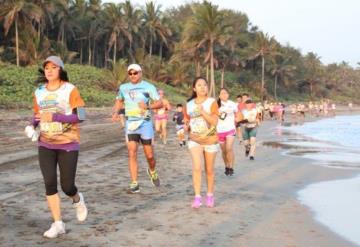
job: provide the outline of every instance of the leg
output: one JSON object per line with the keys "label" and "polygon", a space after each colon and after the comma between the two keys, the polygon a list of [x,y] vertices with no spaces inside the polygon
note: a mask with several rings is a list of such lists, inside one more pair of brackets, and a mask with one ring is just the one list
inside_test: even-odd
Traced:
{"label": "leg", "polygon": [[254,157],[256,148],[256,137],[251,137],[250,140],[250,156],[253,157]]}
{"label": "leg", "polygon": [[164,144],[166,144],[167,138],[167,119],[163,119],[162,121],[161,119],[161,131]]}
{"label": "leg", "polygon": [[130,174],[131,182],[136,182],[137,180],[138,170],[137,159],[137,155],[138,143],[135,141],[130,140],[127,142],[128,154],[129,157],[128,164]]}
{"label": "leg", "polygon": [[156,118],[155,123],[155,129],[156,131],[159,135],[162,140],[161,127],[161,120],[157,120]]}
{"label": "leg", "polygon": [[201,173],[202,157],[204,153],[203,147],[199,146],[195,146],[195,147],[190,148],[190,152],[192,160],[193,168],[192,174],[193,180],[193,186],[195,194],[195,196],[200,196],[201,194]]}
{"label": "leg", "polygon": [[156,163],[153,152],[153,146],[150,144],[144,144],[143,142],[143,147],[144,153],[148,163],[150,171],[155,171],[156,165]]}
{"label": "leg", "polygon": [[216,155],[216,152],[203,152],[205,153],[204,158],[205,156],[205,166],[207,181],[207,191],[208,195],[214,193],[214,182],[215,178],[214,167],[214,163]]}
{"label": "leg", "polygon": [[38,152],[39,162],[44,181],[46,190],[46,194],[48,205],[52,215],[54,221],[61,221],[61,217],[60,198],[58,194],[57,187],[57,154],[55,150],[51,150],[43,147],[39,147]]}
{"label": "leg", "polygon": [[64,150],[59,150],[58,153],[58,159],[60,175],[60,180],[62,189],[66,195],[72,198],[73,198],[74,202],[78,202],[80,198],[79,197],[77,188],[75,185],[75,181],[77,165],[79,151],[70,151],[68,152]]}
{"label": "leg", "polygon": [[229,168],[233,168],[234,160],[233,144],[235,140],[235,137],[233,136],[227,136],[226,141],[225,147],[226,151],[226,158],[228,163],[227,163]]}
{"label": "leg", "polygon": [[224,143],[220,143],[221,153],[222,151],[222,157],[224,162],[225,168],[229,168],[227,157],[226,142]]}

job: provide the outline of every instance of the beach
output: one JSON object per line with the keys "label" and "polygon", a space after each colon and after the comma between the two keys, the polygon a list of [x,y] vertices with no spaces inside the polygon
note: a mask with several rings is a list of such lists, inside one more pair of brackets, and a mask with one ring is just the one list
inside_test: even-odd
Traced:
{"label": "beach", "polygon": [[[264,121],[258,132],[257,154],[254,162],[244,158],[244,148],[236,142],[234,146],[236,155],[235,176],[227,177],[223,174],[224,166],[219,152],[216,163],[215,208],[204,207],[194,211],[190,206],[193,195],[190,156],[187,149],[178,147],[175,137],[175,128],[172,122],[168,128],[170,135],[168,144],[164,145],[157,141],[155,145],[157,165],[162,185],[159,189],[152,186],[146,174],[146,162],[140,148],[139,157],[139,181],[142,191],[138,194],[130,195],[125,192],[129,182],[129,175],[127,165],[127,152],[124,141],[124,135],[118,124],[111,123],[109,116],[109,109],[97,109],[89,112],[89,119],[81,125],[82,144],[78,167],[77,186],[84,195],[89,211],[88,220],[83,223],[78,223],[70,201],[61,191],[63,219],[68,233],[56,239],[46,239],[42,237],[43,232],[50,226],[51,220],[45,199],[45,191],[37,159],[37,147],[22,132],[28,120],[25,113],[21,115],[5,112],[1,113],[0,152],[0,229],[0,246],[206,246],[342,246],[356,246],[316,221],[311,210],[298,201],[297,193],[308,185],[319,182],[338,179],[351,178],[359,174],[359,170],[354,168],[344,169],[335,169],[324,166],[310,165],[315,161],[297,156],[282,155],[282,149],[261,145],[265,142],[276,141],[280,138],[276,130],[277,122]],[[203,179],[203,190],[205,194],[205,184]]]}

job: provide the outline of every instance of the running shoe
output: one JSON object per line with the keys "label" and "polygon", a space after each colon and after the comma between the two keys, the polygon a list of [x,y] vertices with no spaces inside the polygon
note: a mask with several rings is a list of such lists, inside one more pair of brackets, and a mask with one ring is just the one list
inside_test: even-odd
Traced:
{"label": "running shoe", "polygon": [[254,160],[254,156],[250,156],[250,160]]}
{"label": "running shoe", "polygon": [[245,155],[247,158],[250,152],[250,145],[246,145],[245,148]]}
{"label": "running shoe", "polygon": [[234,169],[233,168],[229,168],[229,176],[232,176],[234,173]]}
{"label": "running shoe", "polygon": [[127,188],[127,193],[131,194],[138,193],[140,192],[140,188],[138,183],[136,182],[131,182],[129,185],[128,190]]}
{"label": "running shoe", "polygon": [[225,172],[224,173],[227,177],[229,174],[229,168],[227,167],[225,167]]}
{"label": "running shoe", "polygon": [[192,204],[192,208],[196,208],[194,209],[200,208],[200,207],[202,204],[202,200],[201,196],[195,196],[193,201]]}
{"label": "running shoe", "polygon": [[65,224],[61,221],[57,221],[53,223],[52,222],[50,229],[44,232],[43,236],[49,238],[55,238],[59,235],[61,234],[65,234]]}
{"label": "running shoe", "polygon": [[210,208],[214,207],[214,196],[212,195],[207,195],[206,201],[206,205],[209,209]]}
{"label": "running shoe", "polygon": [[152,183],[155,187],[159,187],[160,185],[160,180],[159,178],[156,170],[152,171],[151,172],[149,168],[148,167],[147,172]]}
{"label": "running shoe", "polygon": [[83,195],[82,193],[78,193],[80,198],[79,202],[75,203],[73,203],[73,205],[76,210],[76,214],[78,221],[82,222],[86,220],[88,213],[87,207],[86,207]]}

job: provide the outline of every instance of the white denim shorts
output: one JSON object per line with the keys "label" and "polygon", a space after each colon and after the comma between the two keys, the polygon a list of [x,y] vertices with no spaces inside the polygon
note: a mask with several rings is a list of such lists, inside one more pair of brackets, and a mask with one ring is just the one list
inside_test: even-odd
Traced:
{"label": "white denim shorts", "polygon": [[204,145],[200,145],[199,143],[189,140],[188,143],[188,148],[190,149],[192,148],[201,146],[204,150],[206,152],[211,153],[218,152],[219,150],[219,144]]}

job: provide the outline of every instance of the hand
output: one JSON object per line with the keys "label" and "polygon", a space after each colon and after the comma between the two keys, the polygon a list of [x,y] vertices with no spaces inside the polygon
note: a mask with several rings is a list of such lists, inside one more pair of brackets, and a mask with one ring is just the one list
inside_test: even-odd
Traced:
{"label": "hand", "polygon": [[38,113],[34,115],[36,121],[40,121],[40,113]]}
{"label": "hand", "polygon": [[119,116],[116,112],[112,114],[112,119],[111,117],[112,121],[113,122],[117,122],[119,120]]}
{"label": "hand", "polygon": [[139,108],[141,108],[143,110],[148,110],[148,106],[146,105],[144,101],[140,101],[138,104]]}
{"label": "hand", "polygon": [[40,116],[40,122],[52,122],[53,120],[53,114],[49,112],[44,112],[46,113],[41,113]]}

